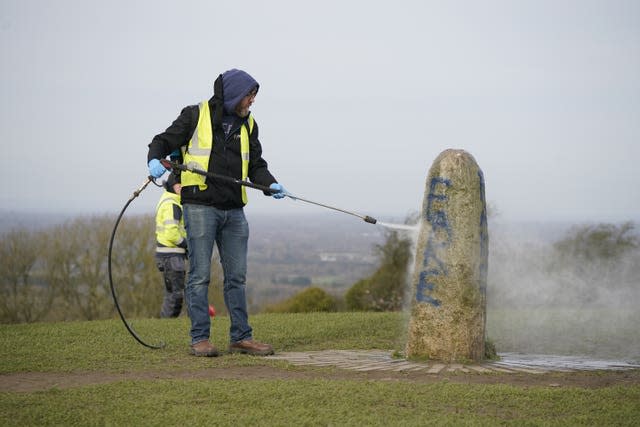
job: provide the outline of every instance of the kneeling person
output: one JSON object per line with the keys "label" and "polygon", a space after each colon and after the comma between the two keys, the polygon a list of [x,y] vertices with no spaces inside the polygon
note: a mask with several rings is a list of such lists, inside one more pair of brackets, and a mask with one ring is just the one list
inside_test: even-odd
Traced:
{"label": "kneeling person", "polygon": [[164,279],[164,294],[160,317],[165,318],[179,317],[183,305],[186,271],[185,267],[187,242],[180,199],[181,185],[173,172],[164,183],[165,190],[161,196],[156,209],[156,238],[157,242],[156,253],[156,264]]}

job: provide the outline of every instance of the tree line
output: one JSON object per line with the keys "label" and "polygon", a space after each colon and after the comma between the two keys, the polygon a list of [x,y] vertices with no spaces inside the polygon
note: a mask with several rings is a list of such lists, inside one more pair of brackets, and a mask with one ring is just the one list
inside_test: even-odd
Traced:
{"label": "tree line", "polygon": [[[0,322],[7,323],[104,319],[116,316],[109,283],[107,258],[110,238],[115,222],[115,216],[104,215],[77,218],[45,229],[36,231],[20,228],[3,233],[0,244]],[[119,225],[112,250],[112,275],[119,303],[127,317],[158,317],[163,292],[162,279],[155,265],[155,223],[151,215],[125,217]],[[400,310],[411,243],[393,232],[388,235],[385,243],[377,247],[381,265],[372,277],[359,280],[345,298],[333,296],[309,282],[294,302],[284,301],[276,307],[265,307],[266,311]],[[218,314],[226,315],[222,293],[222,272],[219,263],[214,261],[212,267],[210,298]]]}
{"label": "tree line", "polygon": [[[90,320],[109,318],[115,314],[108,277],[107,264],[108,246],[115,219],[111,216],[82,217],[44,230],[32,231],[22,228],[4,233],[0,247],[0,320],[4,323],[47,321]],[[148,215],[129,218],[122,221],[117,232],[112,253],[113,278],[122,309],[131,317],[143,317],[156,316],[162,299],[162,288],[158,284],[161,279],[154,260],[155,243],[153,218]]]}
{"label": "tree line", "polygon": [[[115,313],[108,277],[107,260],[109,241],[116,218],[110,216],[92,216],[73,220],[44,230],[32,231],[22,228],[3,233],[0,243],[0,323],[102,319],[114,317]],[[637,287],[637,279],[640,275],[640,241],[632,222],[620,224],[601,224],[574,227],[553,245],[542,266],[549,274],[562,272],[564,290],[580,285],[580,300],[593,300],[602,289],[589,283],[602,283],[615,272],[623,270],[622,278],[608,283],[612,287]],[[397,311],[403,308],[412,254],[412,243],[409,237],[396,231],[388,231],[383,243],[377,246],[378,266],[374,273],[352,285],[343,296],[331,295],[313,284],[287,300],[263,309],[270,312],[293,311]],[[155,222],[150,214],[122,219],[115,237],[112,253],[112,275],[121,307],[128,317],[158,317],[163,293],[162,279],[155,265]],[[222,274],[219,262],[213,262],[210,297],[219,314],[226,315],[221,288]],[[498,275],[489,288],[502,280]],[[557,302],[567,303],[556,295]],[[415,218],[409,218],[406,223],[415,222]]]}
{"label": "tree line", "polygon": [[[492,259],[498,264],[492,268],[490,258],[488,292],[496,306],[516,306],[535,303],[542,300],[549,306],[573,307],[606,303],[610,305],[616,301],[622,300],[627,304],[634,304],[640,294],[640,239],[631,221],[620,224],[601,223],[574,226],[541,253],[521,248],[517,251],[500,249]],[[386,234],[384,243],[376,246],[378,258],[378,267],[373,274],[358,281],[348,289],[343,298],[335,297],[316,287],[308,288],[280,303],[267,308],[268,311],[283,312],[352,310],[350,311],[400,311],[404,306],[412,258],[412,243],[410,237],[396,231],[391,231]],[[539,269],[533,276],[553,283],[550,288],[537,283],[526,292],[522,292],[522,285],[513,282],[519,280],[528,283],[524,276],[531,273],[513,271],[524,265],[528,270]],[[411,224],[416,222],[414,217],[409,217],[404,223]],[[553,294],[543,297],[539,293],[552,290]],[[524,260],[518,257],[522,255],[527,256]]]}

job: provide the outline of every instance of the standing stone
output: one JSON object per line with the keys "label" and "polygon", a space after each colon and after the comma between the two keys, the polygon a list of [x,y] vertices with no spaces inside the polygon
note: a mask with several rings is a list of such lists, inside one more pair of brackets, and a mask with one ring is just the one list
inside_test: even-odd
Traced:
{"label": "standing stone", "polygon": [[488,256],[488,239],[484,182],[483,174],[472,155],[465,151],[449,149],[442,152],[433,163],[427,178],[422,211],[422,219],[416,249],[415,265],[411,283],[411,311],[406,349],[406,356],[445,361],[478,361],[484,359],[486,315],[486,291]]}

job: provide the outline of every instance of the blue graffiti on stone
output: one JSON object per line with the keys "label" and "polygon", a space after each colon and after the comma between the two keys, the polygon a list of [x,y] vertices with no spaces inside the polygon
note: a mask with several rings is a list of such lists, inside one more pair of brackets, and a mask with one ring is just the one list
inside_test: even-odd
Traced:
{"label": "blue graffiti on stone", "polygon": [[442,302],[431,295],[435,288],[436,284],[433,280],[437,277],[448,274],[446,265],[441,259],[439,255],[440,249],[445,248],[450,245],[452,233],[447,214],[444,206],[448,199],[446,193],[446,189],[451,186],[450,180],[439,177],[435,177],[430,181],[425,217],[432,229],[429,235],[423,254],[423,265],[424,269],[419,273],[419,280],[416,289],[416,301],[426,303],[439,307]]}
{"label": "blue graffiti on stone", "polygon": [[435,177],[430,181],[427,208],[425,213],[426,219],[432,226],[434,232],[444,230],[447,234],[446,240],[450,243],[451,237],[451,232],[446,211],[442,207],[434,206],[438,204],[443,204],[448,200],[448,196],[446,194],[446,189],[452,185],[449,179],[439,177]]}

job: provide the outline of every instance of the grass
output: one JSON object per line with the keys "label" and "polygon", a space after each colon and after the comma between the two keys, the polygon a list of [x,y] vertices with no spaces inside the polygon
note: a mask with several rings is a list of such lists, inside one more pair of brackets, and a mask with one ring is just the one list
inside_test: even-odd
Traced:
{"label": "grass", "polygon": [[524,389],[500,385],[488,386],[441,383],[420,385],[405,383],[343,381],[339,380],[231,380],[209,381],[181,380],[158,380],[152,381],[126,381],[104,385],[26,394],[16,393],[2,395],[0,422],[4,425],[217,425],[490,425],[502,424],[521,425],[632,425],[633,417],[639,416],[640,390],[617,387],[601,390],[572,389],[568,390],[538,388]]}
{"label": "grass", "polygon": [[[445,379],[431,383],[416,383],[404,381],[374,381],[349,377],[342,379],[322,379],[322,369],[310,379],[290,378],[260,379],[172,379],[124,380],[108,383],[32,392],[0,392],[0,426],[65,425],[320,425],[636,425],[640,417],[640,385],[619,385],[590,389],[571,387],[514,386],[502,384],[452,384]],[[166,349],[149,351],[130,337],[119,320],[0,326],[0,373],[41,372],[101,372],[194,371],[212,367],[272,366],[282,368],[285,363],[244,356],[224,356],[214,359],[190,357],[187,353],[189,320],[183,318],[172,320],[146,319],[132,322],[137,333],[150,342],[166,341]],[[337,349],[399,349],[404,326],[399,313],[333,313],[329,314],[270,314],[251,316],[257,339],[271,342],[278,351]],[[228,319],[215,319],[213,342],[223,349],[227,344]]]}
{"label": "grass", "polygon": [[[154,345],[162,341],[167,345],[163,350],[150,350],[143,347],[130,336],[119,319],[104,321],[0,325],[0,373],[33,371],[38,372],[57,372],[99,369],[103,371],[197,369],[202,367],[202,358],[187,357],[189,322],[186,317],[175,319],[145,319],[130,321],[137,334],[146,342]],[[256,339],[271,343],[277,351],[296,351],[330,349],[392,349],[399,345],[398,338],[401,334],[402,324],[399,313],[309,313],[305,314],[273,314],[255,315],[250,318]],[[227,316],[214,319],[212,327],[212,343],[222,350],[227,348],[229,323]],[[263,363],[252,358],[239,358],[247,363]],[[218,358],[215,363],[226,363],[228,358]]]}

